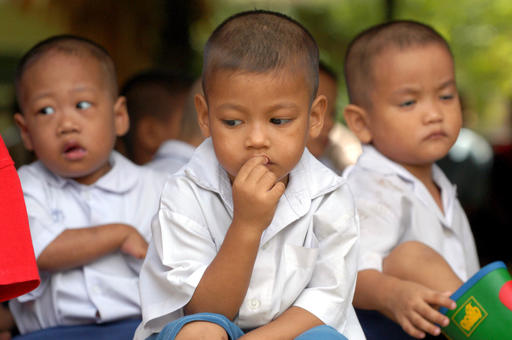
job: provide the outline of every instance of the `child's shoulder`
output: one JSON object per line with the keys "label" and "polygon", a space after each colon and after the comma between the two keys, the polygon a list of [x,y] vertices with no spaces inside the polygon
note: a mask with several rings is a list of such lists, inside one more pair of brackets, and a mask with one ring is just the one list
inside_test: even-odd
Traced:
{"label": "child's shoulder", "polygon": [[299,182],[306,186],[312,198],[326,194],[343,186],[347,182],[344,178],[338,175],[315,157],[306,149],[302,157],[298,163],[290,173],[294,183]]}
{"label": "child's shoulder", "polygon": [[404,197],[411,194],[411,182],[408,178],[411,176],[399,165],[387,158],[374,148],[370,146],[364,146],[363,151],[356,164],[346,169],[343,175],[356,198],[356,200],[367,199],[376,201],[381,200],[385,201],[400,200]]}
{"label": "child's shoulder", "polygon": [[39,161],[35,161],[31,163],[21,166],[17,171],[21,183],[23,188],[27,187],[38,187],[47,185],[48,183],[52,183],[58,184],[59,180],[58,176],[54,174],[48,169]]}

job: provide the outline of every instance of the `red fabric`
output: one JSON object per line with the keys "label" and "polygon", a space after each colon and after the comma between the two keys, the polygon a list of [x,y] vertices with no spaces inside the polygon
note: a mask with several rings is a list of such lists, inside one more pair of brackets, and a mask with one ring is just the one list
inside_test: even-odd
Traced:
{"label": "red fabric", "polygon": [[28,292],[36,288],[39,284],[40,280],[35,259],[24,200],[19,179],[12,160],[4,143],[0,135],[0,301],[8,300]]}

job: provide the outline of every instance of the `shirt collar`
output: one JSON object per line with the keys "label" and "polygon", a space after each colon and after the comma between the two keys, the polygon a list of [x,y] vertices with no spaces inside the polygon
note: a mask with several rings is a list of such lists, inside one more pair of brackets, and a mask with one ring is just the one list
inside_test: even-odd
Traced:
{"label": "shirt collar", "polygon": [[130,190],[137,183],[139,167],[127,159],[119,153],[113,150],[108,160],[113,168],[94,183],[88,186],[79,183],[72,179],[62,177],[55,174],[50,171],[39,161],[38,166],[43,170],[46,175],[47,180],[49,184],[58,187],[62,189],[64,186],[69,185],[80,187],[93,187],[116,193],[122,193]]}
{"label": "shirt collar", "polygon": [[[271,224],[265,231],[262,241],[267,240],[284,227],[305,214],[309,211],[312,199],[332,191],[343,184],[344,180],[322,164],[305,149],[300,161],[291,171],[287,187],[283,196],[279,201],[276,214]],[[204,189],[218,193],[232,215],[233,207],[231,184],[227,173],[219,163],[215,155],[211,138],[207,138],[195,151],[190,162],[182,170],[191,180]]]}
{"label": "shirt collar", "polygon": [[396,175],[411,186],[416,197],[428,207],[435,212],[442,224],[446,226],[450,226],[453,218],[454,203],[456,199],[456,188],[448,179],[440,168],[435,164],[433,164],[432,172],[433,180],[441,190],[441,196],[444,213],[439,208],[431,195],[423,183],[402,166],[386,157],[371,145],[363,145],[363,152],[359,160],[360,166],[369,170],[380,173],[385,176],[391,176]]}
{"label": "shirt collar", "polygon": [[188,160],[193,152],[195,148],[191,145],[185,142],[177,140],[168,140],[163,142],[157,151],[154,157],[154,160],[158,159],[167,158],[170,156],[175,157],[183,158]]}

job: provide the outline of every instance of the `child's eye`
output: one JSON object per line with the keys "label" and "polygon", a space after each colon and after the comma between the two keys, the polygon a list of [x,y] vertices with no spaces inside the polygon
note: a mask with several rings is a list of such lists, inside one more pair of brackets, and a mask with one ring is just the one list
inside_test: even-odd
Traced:
{"label": "child's eye", "polygon": [[45,115],[50,115],[55,113],[55,112],[54,108],[50,106],[47,106],[42,108],[37,112],[42,114]]}
{"label": "child's eye", "polygon": [[271,118],[270,121],[273,124],[278,125],[282,125],[287,123],[291,121],[291,119],[275,118]]}
{"label": "child's eye", "polygon": [[227,125],[228,126],[232,127],[240,125],[243,122],[240,120],[223,120],[223,123]]}
{"label": "child's eye", "polygon": [[76,104],[76,108],[82,110],[89,109],[87,108],[91,107],[91,103],[87,101],[81,101]]}
{"label": "child's eye", "polygon": [[415,104],[417,102],[414,100],[407,100],[409,101],[405,101],[399,104],[401,105],[398,106],[403,107],[409,107]]}
{"label": "child's eye", "polygon": [[450,100],[454,98],[454,95],[452,94],[448,94],[450,95],[441,95],[440,98],[442,100]]}

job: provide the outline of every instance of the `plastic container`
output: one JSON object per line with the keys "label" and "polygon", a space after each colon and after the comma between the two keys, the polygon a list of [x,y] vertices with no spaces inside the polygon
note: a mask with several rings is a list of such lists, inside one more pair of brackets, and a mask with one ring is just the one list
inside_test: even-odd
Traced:
{"label": "plastic container", "polygon": [[452,310],[441,308],[441,312],[450,318],[450,324],[442,329],[443,334],[451,340],[499,340],[512,339],[512,278],[505,264],[499,260],[483,267],[456,291],[451,297],[457,304],[456,309]]}

